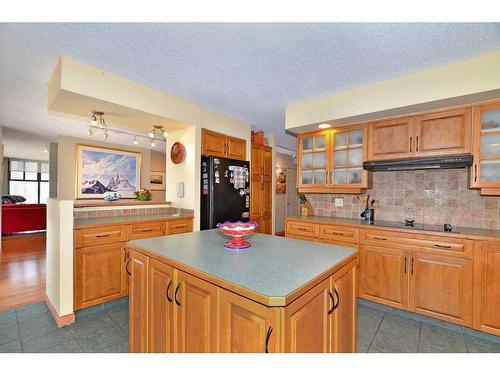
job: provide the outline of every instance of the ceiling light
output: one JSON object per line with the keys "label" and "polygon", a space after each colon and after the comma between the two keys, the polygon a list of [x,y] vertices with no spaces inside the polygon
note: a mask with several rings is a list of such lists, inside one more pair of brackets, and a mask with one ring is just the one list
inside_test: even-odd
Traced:
{"label": "ceiling light", "polygon": [[155,139],[151,139],[150,143],[151,147],[155,147],[156,145],[155,141],[153,140]]}
{"label": "ceiling light", "polygon": [[107,139],[109,136],[108,130],[106,128],[104,131],[104,139]]}
{"label": "ceiling light", "polygon": [[165,129],[163,132],[163,136],[166,140],[168,137],[168,133]]}
{"label": "ceiling light", "polygon": [[330,124],[325,123],[318,125],[318,128],[322,129],[326,129],[331,127],[332,125]]}
{"label": "ceiling light", "polygon": [[134,134],[133,140],[133,144],[136,145],[138,144],[137,138]]}
{"label": "ceiling light", "polygon": [[49,147],[47,145],[44,147],[44,151],[45,153],[49,153]]}
{"label": "ceiling light", "polygon": [[91,123],[92,125],[96,125],[97,123],[97,118],[95,113],[92,113],[91,118]]}
{"label": "ceiling light", "polygon": [[88,137],[92,137],[93,133],[93,128],[89,126],[87,131]]}
{"label": "ceiling light", "polygon": [[155,137],[155,132],[156,130],[154,129],[152,130],[148,133],[148,137],[152,139]]}

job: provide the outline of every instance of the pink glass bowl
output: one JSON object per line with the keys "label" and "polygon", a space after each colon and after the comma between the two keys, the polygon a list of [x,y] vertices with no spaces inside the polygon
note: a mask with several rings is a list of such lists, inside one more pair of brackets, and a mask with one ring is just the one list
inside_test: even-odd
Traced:
{"label": "pink glass bowl", "polygon": [[234,237],[232,239],[224,244],[224,248],[231,250],[241,250],[248,249],[252,246],[248,242],[243,239],[243,237],[252,233],[253,233],[258,224],[254,222],[243,222],[239,221],[234,223],[230,222],[227,222],[216,224],[220,231],[226,235]]}

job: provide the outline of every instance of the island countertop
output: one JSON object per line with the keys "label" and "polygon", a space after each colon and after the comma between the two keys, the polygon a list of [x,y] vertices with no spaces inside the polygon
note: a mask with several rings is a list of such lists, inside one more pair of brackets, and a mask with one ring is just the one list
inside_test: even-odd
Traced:
{"label": "island countertop", "polygon": [[227,250],[222,246],[229,239],[216,229],[204,231],[146,239],[129,241],[128,246],[153,258],[166,261],[178,269],[190,273],[195,271],[197,275],[223,287],[234,285],[242,295],[252,294],[260,296],[259,302],[272,306],[283,306],[292,299],[299,289],[319,280],[324,276],[346,264],[356,257],[358,248],[323,244],[255,233],[247,238],[252,246],[249,250],[237,251]]}

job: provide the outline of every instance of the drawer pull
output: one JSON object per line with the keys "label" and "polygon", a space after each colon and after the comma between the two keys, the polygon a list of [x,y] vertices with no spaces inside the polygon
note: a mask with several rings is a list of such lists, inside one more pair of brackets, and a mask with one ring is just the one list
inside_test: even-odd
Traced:
{"label": "drawer pull", "polygon": [[341,232],[330,232],[331,234],[336,235],[342,236],[345,234]]}
{"label": "drawer pull", "polygon": [[153,232],[153,229],[143,229],[142,232]]}
{"label": "drawer pull", "polygon": [[451,249],[452,247],[453,246],[448,246],[436,244],[434,244],[435,247],[440,248],[447,249]]}
{"label": "drawer pull", "polygon": [[178,229],[183,228],[187,228],[187,224],[180,224],[178,225],[174,225],[173,228]]}
{"label": "drawer pull", "polygon": [[110,234],[103,234],[99,235],[96,235],[97,238],[105,238],[110,236]]}
{"label": "drawer pull", "polygon": [[310,228],[301,227],[297,227],[299,226],[295,227],[295,229],[303,231],[308,231],[309,229]]}
{"label": "drawer pull", "polygon": [[387,240],[387,238],[378,237],[374,237],[374,239],[378,240],[382,240],[383,241]]}

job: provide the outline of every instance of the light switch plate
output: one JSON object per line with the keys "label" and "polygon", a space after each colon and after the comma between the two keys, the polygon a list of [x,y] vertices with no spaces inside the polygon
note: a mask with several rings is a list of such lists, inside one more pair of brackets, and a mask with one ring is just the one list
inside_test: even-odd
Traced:
{"label": "light switch plate", "polygon": [[334,203],[335,207],[343,207],[344,205],[344,198],[340,197],[341,198],[336,198],[334,199]]}

